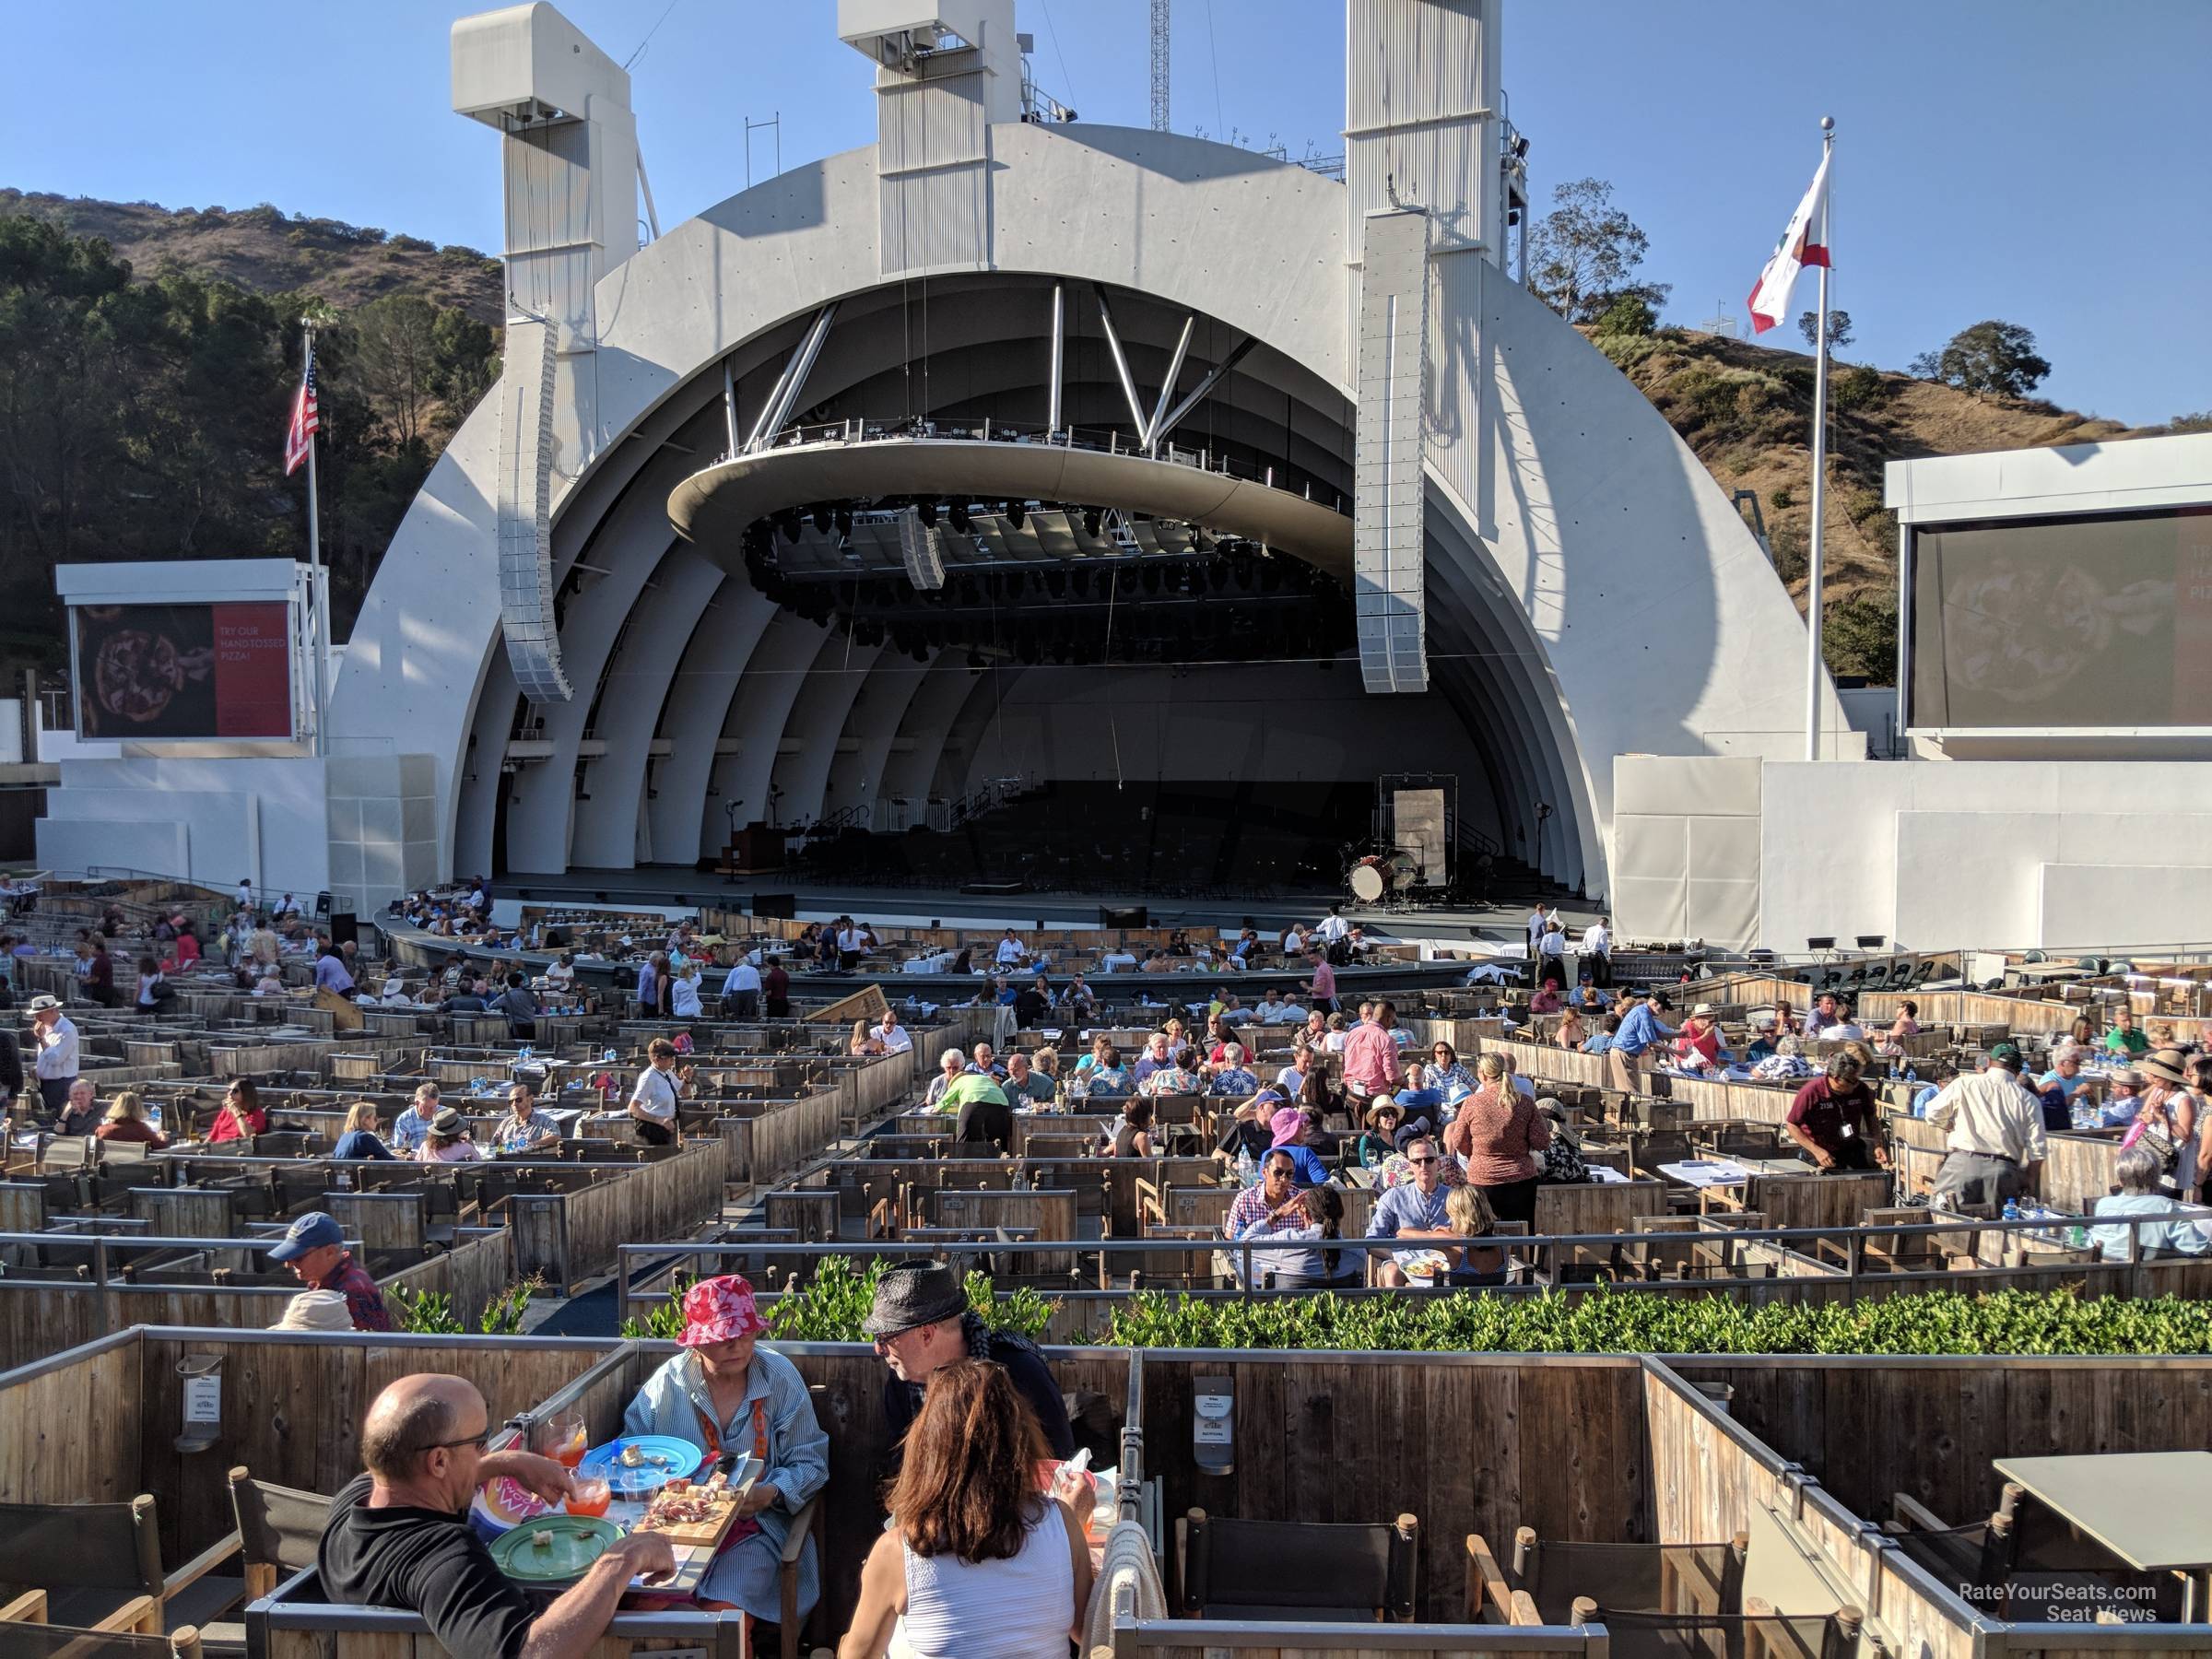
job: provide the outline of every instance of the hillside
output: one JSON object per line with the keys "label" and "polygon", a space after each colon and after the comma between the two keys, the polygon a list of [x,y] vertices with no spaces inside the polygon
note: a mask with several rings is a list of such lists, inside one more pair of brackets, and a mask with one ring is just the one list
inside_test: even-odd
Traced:
{"label": "hillside", "polygon": [[[2106,440],[2137,435],[2136,429],[2034,401],[1983,397],[1907,375],[1839,361],[1831,371],[1829,521],[1825,535],[1827,603],[1894,607],[1897,578],[1896,523],[1882,507],[1883,465],[1889,460]],[[1805,607],[1809,530],[1810,430],[1815,370],[1811,357],[1695,331],[1665,329],[1649,335],[1591,335],[1664,414],[1727,493],[1755,492],[1778,566],[1801,610]]]}
{"label": "hillside", "polygon": [[[311,295],[335,307],[343,319],[320,348],[324,402],[324,513],[342,633],[414,488],[477,396],[496,378],[501,269],[482,253],[261,206],[177,210],[0,189],[0,229],[14,216],[112,245],[112,259],[88,242],[39,251],[52,273],[76,259],[105,269],[104,281],[171,287],[165,348],[240,324],[218,297],[227,285],[264,298],[249,351],[230,335],[220,354],[260,407],[239,440],[249,458],[229,476],[176,463],[204,499],[178,533],[160,511],[129,519],[120,502],[168,500],[177,481],[148,469],[133,423],[146,418],[111,400],[100,411],[113,429],[79,462],[108,484],[115,524],[95,512],[53,534],[53,514],[27,505],[13,524],[0,512],[0,549],[10,568],[2,587],[23,629],[0,628],[0,666],[53,657],[50,565],[66,557],[165,557],[288,550],[297,544],[300,483],[272,473],[275,435],[297,366],[292,307]],[[2130,429],[2034,402],[1984,398],[1900,373],[1839,363],[1834,380],[1828,561],[1829,661],[1837,670],[1885,680],[1894,669],[1896,529],[1881,506],[1882,464],[1891,459],[2124,437]],[[1806,356],[1693,331],[1663,328],[1651,334],[1587,333],[1680,432],[1725,492],[1755,495],[1778,569],[1803,608],[1806,588],[1812,360]],[[236,415],[239,396],[186,382],[167,414],[172,425],[217,427]],[[59,318],[82,282],[35,271],[20,279]],[[43,381],[18,369],[35,394],[74,391],[67,352],[55,346]],[[53,324],[26,324],[34,348]],[[392,308],[419,300],[414,315],[395,318]]]}
{"label": "hillside", "polygon": [[387,295],[406,293],[464,311],[479,322],[497,326],[503,317],[500,263],[476,249],[437,245],[415,238],[328,219],[289,216],[265,204],[241,210],[219,208],[171,210],[148,203],[123,204],[0,188],[0,216],[21,214],[47,220],[77,236],[102,238],[145,278],[171,265],[255,292],[313,291],[344,311]]}

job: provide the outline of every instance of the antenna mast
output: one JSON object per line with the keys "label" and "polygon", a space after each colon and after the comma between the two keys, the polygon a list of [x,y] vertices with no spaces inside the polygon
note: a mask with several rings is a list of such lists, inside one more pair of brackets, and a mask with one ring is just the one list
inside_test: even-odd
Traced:
{"label": "antenna mast", "polygon": [[1150,0],[1150,124],[1153,131],[1170,132],[1170,20],[1171,0]]}

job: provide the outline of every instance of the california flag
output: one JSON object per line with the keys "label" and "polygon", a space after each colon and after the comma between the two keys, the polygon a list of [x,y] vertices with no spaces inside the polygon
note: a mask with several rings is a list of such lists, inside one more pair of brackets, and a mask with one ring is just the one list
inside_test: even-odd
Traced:
{"label": "california flag", "polygon": [[1754,334],[1762,333],[1785,320],[1793,289],[1801,269],[1806,265],[1829,266],[1828,201],[1829,157],[1825,152],[1818,171],[1750,296],[1748,305]]}

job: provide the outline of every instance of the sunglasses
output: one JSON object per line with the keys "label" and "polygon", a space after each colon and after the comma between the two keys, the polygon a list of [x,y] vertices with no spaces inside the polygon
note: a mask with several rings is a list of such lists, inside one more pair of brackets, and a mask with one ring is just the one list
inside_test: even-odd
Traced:
{"label": "sunglasses", "polygon": [[442,1449],[455,1449],[465,1446],[472,1447],[480,1453],[486,1450],[496,1430],[488,1427],[484,1432],[477,1436],[432,1443],[418,1449],[418,1454]]}
{"label": "sunglasses", "polygon": [[1413,1158],[1408,1160],[1414,1167],[1424,1167],[1437,1163],[1439,1159],[1432,1156]]}

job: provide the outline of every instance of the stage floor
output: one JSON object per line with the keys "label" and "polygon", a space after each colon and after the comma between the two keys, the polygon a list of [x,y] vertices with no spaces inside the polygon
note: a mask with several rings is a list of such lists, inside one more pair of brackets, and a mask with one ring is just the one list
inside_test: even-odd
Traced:
{"label": "stage floor", "polygon": [[[1335,904],[1377,937],[1518,943],[1527,911],[1519,906],[1399,908],[1355,904],[1335,888],[1275,895],[1263,899],[1196,901],[1110,893],[971,894],[947,888],[883,888],[803,883],[778,879],[774,873],[726,880],[683,866],[649,866],[625,870],[573,870],[559,874],[512,873],[489,884],[493,900],[678,910],[734,906],[749,912],[754,894],[792,894],[801,921],[823,921],[843,914],[888,925],[1028,928],[1097,926],[1100,908],[1147,907],[1151,925],[1174,928],[1285,930],[1294,920],[1314,924]],[[1596,917],[1593,909],[1561,906],[1560,921],[1574,937]]]}

